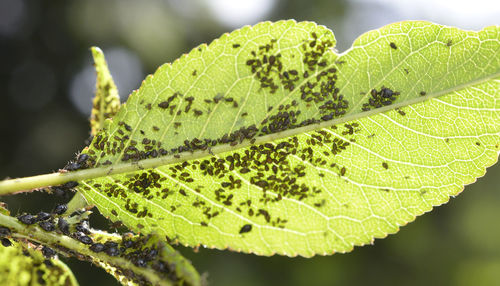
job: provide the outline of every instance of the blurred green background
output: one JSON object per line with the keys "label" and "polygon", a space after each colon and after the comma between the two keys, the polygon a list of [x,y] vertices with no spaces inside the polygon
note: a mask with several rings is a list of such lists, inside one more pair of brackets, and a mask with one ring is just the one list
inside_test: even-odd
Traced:
{"label": "blurred green background", "polygon": [[[359,0],[355,1],[213,0],[168,0],[60,1],[0,0],[0,126],[1,133],[0,178],[26,176],[49,172],[59,169],[82,148],[89,132],[88,121],[95,82],[89,47],[95,45],[103,48],[123,100],[134,89],[138,87],[142,79],[163,63],[171,61],[201,43],[208,42],[236,28],[261,21],[285,19],[310,20],[325,25],[334,31],[338,42],[337,49],[342,52],[362,33],[393,22],[410,19],[419,19],[471,29],[497,24],[500,19],[500,2],[495,0],[417,1]],[[485,285],[500,285],[500,177],[498,164],[488,169],[487,175],[475,184],[466,187],[464,193],[405,227],[396,235],[376,241],[374,245],[355,249],[352,253],[310,258],[265,257],[205,249],[195,253],[189,248],[178,247],[193,263],[201,273],[207,272],[210,285]],[[68,200],[39,193],[4,198],[12,212],[49,210],[58,202]],[[103,271],[84,262],[71,259],[66,262],[72,267],[81,285],[119,285],[114,279]],[[103,217],[94,216],[91,222],[94,227],[108,227]]]}

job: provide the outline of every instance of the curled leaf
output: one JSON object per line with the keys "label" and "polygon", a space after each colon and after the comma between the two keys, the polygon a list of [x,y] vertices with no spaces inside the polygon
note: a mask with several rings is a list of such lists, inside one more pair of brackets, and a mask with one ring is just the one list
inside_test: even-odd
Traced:
{"label": "curled leaf", "polygon": [[103,52],[97,47],[92,47],[91,49],[94,60],[94,63],[97,75],[95,96],[93,100],[93,107],[91,113],[90,126],[91,124],[91,134],[95,135],[98,131],[104,127],[105,120],[113,117],[118,111],[120,107],[120,100],[117,88],[109,71]]}

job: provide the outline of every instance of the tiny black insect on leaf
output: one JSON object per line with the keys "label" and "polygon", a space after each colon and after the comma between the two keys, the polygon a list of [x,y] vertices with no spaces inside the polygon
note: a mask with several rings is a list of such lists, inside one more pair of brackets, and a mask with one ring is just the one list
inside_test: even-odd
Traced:
{"label": "tiny black insect on leaf", "polygon": [[43,222],[39,222],[39,226],[46,231],[54,231],[56,227],[55,227],[54,223],[53,223],[49,221],[41,221]]}
{"label": "tiny black insect on leaf", "polygon": [[40,212],[39,214],[38,212],[36,219],[37,217],[37,221],[43,221],[47,220],[52,217],[51,216],[49,213],[44,212]]}
{"label": "tiny black insect on leaf", "polygon": [[397,49],[397,47],[395,43],[391,42],[390,45],[391,48],[393,49]]}
{"label": "tiny black insect on leaf", "polygon": [[4,247],[8,247],[12,245],[12,243],[9,239],[5,238],[3,238],[2,237],[1,242]]}
{"label": "tiny black insect on leaf", "polygon": [[78,184],[78,183],[74,181],[70,181],[62,185],[63,188],[70,189],[74,188],[79,185]]}
{"label": "tiny black insect on leaf", "polygon": [[250,224],[246,224],[242,226],[239,232],[239,234],[241,234],[249,232],[252,230],[252,225]]}
{"label": "tiny black insect on leaf", "polygon": [[9,229],[5,227],[0,227],[0,237],[6,236],[10,236],[11,232],[10,229]]}
{"label": "tiny black insect on leaf", "polygon": [[61,232],[66,235],[68,235],[70,234],[69,230],[69,226],[68,222],[64,219],[63,218],[59,218],[58,221],[58,227]]}
{"label": "tiny black insect on leaf", "polygon": [[52,249],[46,246],[43,246],[42,251],[43,256],[46,258],[51,258],[56,255],[56,252]]}
{"label": "tiny black insect on leaf", "polygon": [[110,256],[117,256],[121,253],[120,252],[118,248],[113,246],[114,247],[110,247],[106,248],[105,252]]}
{"label": "tiny black insect on leaf", "polygon": [[57,206],[55,207],[53,212],[56,214],[61,215],[67,211],[67,205],[63,204],[57,204],[59,205],[55,205]]}
{"label": "tiny black insect on leaf", "polygon": [[23,214],[25,215],[17,216],[18,220],[25,224],[30,225],[36,223],[37,221],[36,217],[30,214]]}
{"label": "tiny black insect on leaf", "polygon": [[69,162],[64,168],[64,170],[70,171],[74,171],[79,169],[81,168],[81,164],[80,164],[76,162]]}
{"label": "tiny black insect on leaf", "polygon": [[88,236],[81,232],[76,232],[75,234],[75,238],[79,241],[85,244],[87,244],[89,245],[93,243],[92,239]]}
{"label": "tiny black insect on leaf", "polygon": [[95,243],[93,244],[88,248],[92,251],[97,253],[98,252],[102,252],[105,248],[105,246],[101,243]]}
{"label": "tiny black insect on leaf", "polygon": [[152,249],[148,251],[145,258],[146,258],[146,260],[150,261],[154,260],[157,256],[158,254],[158,250],[154,249]]}
{"label": "tiny black insect on leaf", "polygon": [[85,164],[88,159],[89,159],[89,155],[85,154],[80,154],[77,159],[77,163],[81,164]]}
{"label": "tiny black insect on leaf", "polygon": [[129,248],[133,246],[134,242],[130,240],[123,240],[122,242],[122,246],[125,248]]}
{"label": "tiny black insect on leaf", "polygon": [[141,258],[139,258],[134,261],[133,262],[136,266],[141,267],[146,267],[146,265],[147,265],[145,260]]}

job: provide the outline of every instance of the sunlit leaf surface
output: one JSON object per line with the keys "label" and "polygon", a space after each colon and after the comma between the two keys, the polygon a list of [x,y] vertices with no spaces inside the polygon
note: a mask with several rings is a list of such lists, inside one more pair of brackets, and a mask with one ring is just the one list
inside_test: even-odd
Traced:
{"label": "sunlit leaf surface", "polygon": [[[162,66],[132,94],[108,127],[97,135],[86,152],[90,157],[88,166],[117,168],[125,164],[136,164],[138,172],[114,174],[80,182],[79,191],[104,214],[114,220],[120,220],[134,230],[146,233],[154,231],[186,245],[236,250],[264,255],[278,254],[308,256],[350,251],[356,245],[363,245],[398,231],[399,227],[448,200],[485,173],[485,168],[497,161],[500,141],[500,27],[489,27],[479,32],[470,32],[425,22],[400,22],[366,33],[356,40],[351,49],[341,55],[334,53],[335,38],[330,30],[309,22],[282,21],[275,23],[263,23],[226,34],[209,45],[202,45],[173,63]],[[151,164],[159,167],[140,169]]]}

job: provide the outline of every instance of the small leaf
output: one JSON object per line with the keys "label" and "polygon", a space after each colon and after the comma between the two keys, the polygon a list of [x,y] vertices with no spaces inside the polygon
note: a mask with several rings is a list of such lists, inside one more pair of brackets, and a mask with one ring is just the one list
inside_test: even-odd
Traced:
{"label": "small leaf", "polygon": [[46,260],[39,251],[29,248],[24,249],[22,245],[12,240],[12,246],[6,247],[0,247],[0,285],[16,285],[21,286],[36,285],[59,286],[69,286],[78,284],[70,269],[64,263],[58,259],[54,259]]}
{"label": "small leaf", "polygon": [[117,88],[109,71],[103,52],[97,47],[92,47],[91,49],[94,60],[97,75],[96,86],[96,93],[93,101],[93,105],[90,122],[91,126],[91,134],[95,135],[104,125],[105,120],[113,117],[118,111],[120,107],[120,100]]}
{"label": "small leaf", "polygon": [[86,153],[93,167],[104,167],[99,177],[81,181],[78,190],[105,215],[143,233],[155,232],[187,245],[236,250],[264,255],[280,254],[308,256],[350,251],[354,245],[363,245],[398,231],[399,227],[448,200],[485,173],[485,168],[496,162],[500,148],[500,27],[488,27],[479,32],[470,32],[426,22],[400,22],[366,33],[356,40],[351,49],[341,55],[334,53],[335,38],[327,28],[308,22],[281,21],[276,23],[265,22],[226,34],[208,46],[202,45],[173,63],[164,65],[145,80],[140,89],[132,94],[107,129],[97,134]]}

